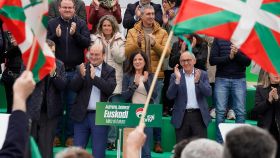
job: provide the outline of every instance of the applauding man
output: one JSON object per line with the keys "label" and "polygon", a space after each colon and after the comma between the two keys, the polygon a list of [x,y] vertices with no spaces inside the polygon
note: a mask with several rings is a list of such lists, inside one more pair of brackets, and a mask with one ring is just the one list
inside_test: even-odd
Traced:
{"label": "applauding man", "polygon": [[[65,64],[65,68],[67,83],[70,83],[74,75],[77,65],[81,64],[84,60],[84,51],[90,44],[90,33],[87,27],[86,22],[77,16],[75,16],[75,0],[60,0],[59,4],[59,8],[60,16],[55,18],[51,19],[48,24],[48,31],[47,38],[55,42],[56,46],[55,56]],[[66,104],[66,127],[65,131],[66,135],[66,141],[65,145],[69,146],[73,145],[73,124],[71,119],[69,119],[69,112],[72,107],[74,103],[74,99],[76,95],[74,92],[69,89],[69,85],[68,84],[64,92],[64,101]],[[61,145],[60,142],[59,137],[62,137],[62,129],[59,128],[57,131],[55,141],[55,145]],[[62,120],[58,122],[63,122]],[[61,127],[61,125],[58,126]]]}
{"label": "applauding man", "polygon": [[86,148],[90,134],[92,141],[92,153],[94,157],[99,158],[105,158],[105,152],[107,144],[107,138],[109,126],[101,126],[95,124],[96,106],[96,102],[106,102],[108,98],[113,92],[116,86],[115,69],[110,66],[104,62],[105,51],[102,45],[94,44],[96,45],[91,46],[89,53],[89,63],[83,64],[85,63],[80,64],[78,71],[74,77],[71,81],[70,86],[73,90],[77,92],[77,97],[72,109],[71,113],[71,117],[74,121],[74,145]]}
{"label": "applauding man", "polygon": [[212,93],[207,74],[205,71],[198,69],[194,68],[194,64],[196,63],[196,59],[194,55],[188,52],[183,52],[180,57],[180,64],[182,67],[181,71],[178,68],[178,64],[174,67],[174,72],[171,77],[169,87],[167,91],[167,98],[175,100],[173,112],[171,122],[175,128],[176,139],[176,143],[180,142],[181,140],[195,136],[197,137],[206,138],[207,136],[207,127],[211,119],[208,110],[208,105],[205,97],[211,96]]}

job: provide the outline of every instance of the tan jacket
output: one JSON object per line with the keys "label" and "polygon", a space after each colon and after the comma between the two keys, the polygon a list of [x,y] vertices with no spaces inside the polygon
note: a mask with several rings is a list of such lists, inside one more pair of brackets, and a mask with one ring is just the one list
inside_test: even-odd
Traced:
{"label": "tan jacket", "polygon": [[[125,59],[125,54],[124,49],[125,43],[125,39],[121,34],[117,32],[110,41],[109,44],[105,45],[105,51],[106,49],[105,57],[104,61],[115,69],[116,73],[116,79],[117,85],[113,93],[114,94],[120,94],[122,90],[123,69],[123,63]],[[92,33],[91,38],[92,43],[97,43],[102,44],[102,36],[99,34],[93,35]]]}
{"label": "tan jacket", "polygon": [[[150,53],[151,57],[150,56],[151,62],[151,71],[154,73],[156,70],[160,58],[167,41],[168,37],[168,35],[166,31],[160,27],[160,25],[156,22],[155,21],[153,27],[153,31],[152,33],[155,37],[155,45],[152,47],[150,48],[152,49]],[[144,31],[142,27],[142,23],[140,20],[139,22],[135,24],[133,28],[128,31],[126,44],[125,47],[125,53],[127,58],[129,58],[131,54],[135,52],[138,49],[140,49],[137,43],[137,39],[140,32],[141,34],[141,36],[144,37]],[[141,45],[141,50],[145,52],[145,38],[142,38]],[[162,70],[161,71],[159,74],[158,78],[164,78],[164,74]],[[169,47],[165,57],[166,58],[169,56],[170,52],[170,47]]]}

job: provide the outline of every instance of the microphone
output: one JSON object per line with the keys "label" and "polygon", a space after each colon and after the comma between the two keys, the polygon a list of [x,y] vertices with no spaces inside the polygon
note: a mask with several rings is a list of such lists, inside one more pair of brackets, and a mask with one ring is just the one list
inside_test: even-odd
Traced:
{"label": "microphone", "polygon": [[121,91],[121,93],[117,93],[113,94],[108,97],[107,102],[110,102],[112,98],[112,97],[120,95],[123,95],[121,94],[125,92],[129,92],[127,91],[132,90],[132,88],[130,85],[127,90],[123,91]]}

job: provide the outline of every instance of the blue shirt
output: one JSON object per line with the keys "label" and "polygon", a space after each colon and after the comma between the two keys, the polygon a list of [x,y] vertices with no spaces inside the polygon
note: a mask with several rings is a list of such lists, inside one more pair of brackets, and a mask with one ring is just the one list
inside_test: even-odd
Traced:
{"label": "blue shirt", "polygon": [[199,107],[197,101],[195,88],[194,73],[194,68],[191,74],[184,73],[186,72],[183,70],[184,77],[185,77],[187,93],[187,102],[186,109],[190,109],[192,108],[199,109]]}
{"label": "blue shirt", "polygon": [[[93,85],[90,97],[88,108],[88,110],[95,110],[96,108],[96,103],[100,101],[100,97],[101,93],[100,94],[100,89],[99,89],[95,86]],[[102,64],[98,65],[100,66],[95,67],[95,77],[99,77],[101,76]]]}

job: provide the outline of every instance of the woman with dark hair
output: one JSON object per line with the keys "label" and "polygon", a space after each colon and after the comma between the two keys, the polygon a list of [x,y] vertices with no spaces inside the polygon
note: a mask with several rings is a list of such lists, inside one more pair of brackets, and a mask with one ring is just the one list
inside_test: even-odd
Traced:
{"label": "woman with dark hair", "polygon": [[[129,59],[129,63],[127,69],[126,74],[124,74],[122,90],[123,90],[122,95],[124,99],[128,102],[130,102],[138,104],[144,104],[147,98],[147,95],[150,89],[151,84],[153,79],[153,74],[149,73],[149,65],[148,58],[145,53],[140,50],[131,55]],[[147,137],[146,141],[142,149],[142,158],[149,158],[151,157],[151,153],[150,149],[151,139],[153,132],[152,128],[145,128],[145,133]],[[157,98],[157,90],[156,92],[157,85],[156,85],[152,94],[152,98],[150,102],[151,103],[153,103],[153,98]],[[132,129],[126,128],[125,130],[124,128],[124,133],[125,137],[127,136]]]}
{"label": "woman with dark hair", "polygon": [[279,144],[280,142],[280,98],[279,100],[280,92],[280,75],[275,75],[264,72],[261,81],[256,90],[255,101],[255,106],[252,112],[255,117],[256,115],[258,122],[258,126],[265,129],[269,131],[272,136],[274,137],[278,144],[277,157],[278,158],[280,157],[280,152],[279,154],[280,148]]}
{"label": "woman with dark hair", "polygon": [[[206,65],[208,53],[208,46],[207,42],[203,38],[196,34],[192,34],[190,35],[185,35],[186,38],[191,42],[192,52],[195,55],[196,59],[196,64],[193,66],[196,68],[201,69],[205,71],[207,70]],[[170,56],[169,65],[169,66],[173,68],[176,64],[179,64],[179,60],[181,53],[187,50],[189,50],[187,45],[186,44],[183,40],[179,39],[178,41],[173,44]]]}

